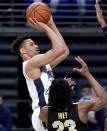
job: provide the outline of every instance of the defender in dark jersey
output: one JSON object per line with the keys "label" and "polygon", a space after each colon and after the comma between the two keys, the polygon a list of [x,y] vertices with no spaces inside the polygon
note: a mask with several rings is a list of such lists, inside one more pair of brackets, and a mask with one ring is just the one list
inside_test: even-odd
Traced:
{"label": "defender in dark jersey", "polygon": [[[72,80],[71,83],[66,80],[62,79],[54,79],[50,87],[49,94],[49,105],[41,109],[40,118],[42,121],[47,123],[48,131],[89,131],[88,126],[88,112],[92,110],[95,111],[100,109],[105,105],[106,99],[106,95],[103,88],[101,86],[94,78],[89,71],[89,70],[86,63],[78,56],[79,57],[75,57],[76,61],[78,61],[82,66],[82,68],[78,69],[79,68],[75,68],[72,70],[76,71],[87,78],[95,91],[97,96],[95,99],[87,101],[85,100],[84,102],[84,100],[77,103],[73,103],[72,98],[72,91],[71,87],[74,86],[74,82]],[[70,83],[70,87],[69,84],[69,82]]]}
{"label": "defender in dark jersey", "polygon": [[48,131],[73,131],[71,130],[76,131],[88,131],[88,126],[87,124],[82,122],[79,117],[78,110],[78,103],[73,103],[71,100],[72,91],[69,87],[68,83],[65,80],[61,79],[57,79],[53,81],[51,87],[50,86],[49,101],[49,106],[51,107],[48,107]]}

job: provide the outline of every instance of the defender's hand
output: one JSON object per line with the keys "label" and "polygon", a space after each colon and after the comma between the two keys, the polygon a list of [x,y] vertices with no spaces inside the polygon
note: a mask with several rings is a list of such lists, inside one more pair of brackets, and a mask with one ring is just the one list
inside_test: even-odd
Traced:
{"label": "defender's hand", "polygon": [[73,68],[73,71],[75,71],[86,77],[86,76],[90,74],[88,67],[84,60],[80,57],[78,56],[79,57],[75,57],[75,60],[80,63],[82,67],[80,69],[78,68]]}

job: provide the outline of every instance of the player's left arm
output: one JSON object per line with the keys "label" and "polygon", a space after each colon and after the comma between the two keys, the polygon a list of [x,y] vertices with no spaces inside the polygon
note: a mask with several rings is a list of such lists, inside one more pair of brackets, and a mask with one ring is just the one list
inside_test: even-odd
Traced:
{"label": "player's left arm", "polygon": [[57,59],[50,63],[51,67],[54,68],[56,66],[66,58],[67,58],[67,57],[69,54],[69,50],[64,40],[64,39],[59,31],[56,26],[53,20],[52,15],[49,22],[48,21],[48,26],[55,32],[61,41],[62,44],[64,49],[65,49],[65,50],[64,54],[63,54],[57,58]]}
{"label": "player's left arm", "polygon": [[76,61],[80,63],[82,67],[80,68],[75,68],[72,70],[76,71],[87,78],[87,79],[90,83],[95,92],[97,96],[97,97],[101,99],[102,103],[106,104],[107,103],[106,98],[106,94],[104,89],[100,84],[93,76],[90,72],[87,65],[84,60],[80,57],[78,56],[79,57],[75,57]]}

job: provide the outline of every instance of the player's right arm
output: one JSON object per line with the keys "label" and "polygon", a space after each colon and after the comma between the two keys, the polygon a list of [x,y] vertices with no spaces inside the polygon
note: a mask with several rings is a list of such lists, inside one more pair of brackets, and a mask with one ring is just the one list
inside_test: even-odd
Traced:
{"label": "player's right arm", "polygon": [[100,25],[102,29],[106,36],[107,38],[107,24],[103,16],[103,15],[102,11],[98,2],[98,0],[96,0],[95,9],[96,7],[96,14],[98,22]]}
{"label": "player's right arm", "polygon": [[104,19],[102,11],[98,2],[98,0],[96,0],[95,9],[96,7],[96,13],[97,19],[102,28],[106,27],[107,25]]}
{"label": "player's right arm", "polygon": [[54,61],[53,60],[50,64],[52,68],[56,67],[58,64],[68,57],[68,56],[70,52],[66,44],[64,39],[56,26],[53,20],[53,19],[52,15],[47,25],[54,31],[61,41],[63,48],[64,46],[65,52],[65,53],[60,56]]}
{"label": "player's right arm", "polygon": [[35,28],[37,27],[38,28],[45,31],[45,32],[51,41],[52,47],[51,49],[44,54],[37,55],[32,58],[31,59],[28,63],[27,67],[32,68],[37,68],[43,66],[47,64],[49,64],[62,54],[65,52],[65,51],[60,39],[59,38],[52,29],[47,26],[46,24],[39,22],[35,19],[30,19],[29,23],[31,23],[29,24]]}
{"label": "player's right arm", "polygon": [[106,95],[104,89],[95,79],[90,72],[87,65],[83,59],[78,56],[79,57],[75,57],[76,61],[80,63],[82,67],[80,68],[75,68],[72,70],[76,71],[81,74],[81,75],[86,77],[90,83],[92,88],[93,88],[97,96],[95,99],[89,100],[87,101],[83,100],[85,101],[80,101],[79,104],[80,120],[81,118],[82,122],[86,122],[88,118],[87,115],[88,117],[88,112],[91,111],[95,111],[99,110],[104,107],[104,106],[106,102]]}
{"label": "player's right arm", "polygon": [[[106,94],[104,89],[92,75],[89,70],[87,65],[83,59],[78,56],[78,57],[75,58],[77,62],[79,62],[80,63],[82,67],[79,69],[80,68],[75,68],[72,70],[76,71],[87,78],[91,85],[91,86],[94,90],[99,100],[99,103],[101,100],[101,104],[105,105],[106,101]],[[97,103],[98,105],[97,99],[95,100]]]}

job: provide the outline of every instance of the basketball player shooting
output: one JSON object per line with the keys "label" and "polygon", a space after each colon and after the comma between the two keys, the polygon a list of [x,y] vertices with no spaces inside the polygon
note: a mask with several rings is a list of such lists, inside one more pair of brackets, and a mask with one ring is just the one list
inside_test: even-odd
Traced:
{"label": "basketball player shooting", "polygon": [[36,42],[35,42],[30,38],[27,36],[23,36],[19,37],[13,42],[12,46],[12,50],[18,54],[20,55],[23,60],[23,73],[26,80],[27,85],[30,96],[32,100],[32,107],[33,111],[32,118],[32,122],[33,128],[37,131],[44,131],[46,130],[43,125],[40,119],[39,120],[40,108],[44,106],[48,103],[48,94],[47,92],[53,78],[52,68],[53,68],[66,58],[69,54],[69,50],[63,38],[57,28],[53,20],[52,15],[50,19],[50,20],[47,24],[39,22],[34,18],[29,18],[29,20],[28,22],[33,28],[38,29],[44,31],[49,38],[51,42],[52,46],[52,48],[45,53],[44,54],[40,54],[39,47]]}

